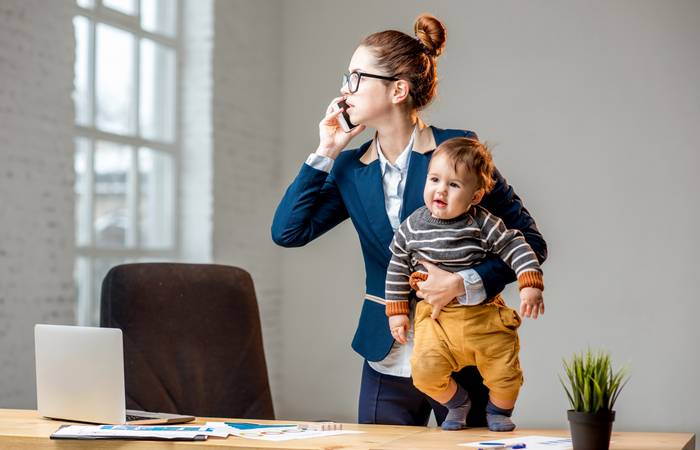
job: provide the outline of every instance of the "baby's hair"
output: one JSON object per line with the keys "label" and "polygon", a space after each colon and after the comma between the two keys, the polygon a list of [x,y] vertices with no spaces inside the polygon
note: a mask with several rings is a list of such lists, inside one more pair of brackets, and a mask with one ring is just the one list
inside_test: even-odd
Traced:
{"label": "baby's hair", "polygon": [[455,172],[459,172],[460,167],[475,175],[477,189],[483,188],[486,193],[490,192],[494,185],[493,174],[495,170],[490,150],[487,146],[476,139],[460,137],[447,140],[438,146],[433,155],[433,159],[439,155],[444,155],[454,164]]}

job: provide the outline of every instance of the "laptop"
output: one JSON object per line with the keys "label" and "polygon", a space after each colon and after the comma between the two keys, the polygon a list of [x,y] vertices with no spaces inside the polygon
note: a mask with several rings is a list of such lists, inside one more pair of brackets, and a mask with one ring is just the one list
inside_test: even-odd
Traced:
{"label": "laptop", "polygon": [[38,412],[44,417],[74,421],[105,424],[167,424],[184,423],[194,420],[193,416],[129,410],[125,406],[125,393],[123,347],[122,333],[120,329],[107,328],[36,324],[35,329],[35,348],[37,395]]}

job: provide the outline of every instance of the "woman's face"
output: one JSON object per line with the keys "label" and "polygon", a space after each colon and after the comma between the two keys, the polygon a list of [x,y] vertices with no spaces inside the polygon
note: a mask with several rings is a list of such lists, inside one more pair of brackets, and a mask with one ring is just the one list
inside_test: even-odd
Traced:
{"label": "woman's face", "polygon": [[[390,95],[393,82],[364,76],[360,80],[358,90],[354,93],[350,93],[345,83],[341,88],[341,94],[345,96],[348,107],[347,112],[352,123],[372,126],[376,120],[389,112],[393,106]],[[375,58],[368,47],[359,46],[353,54],[348,69],[348,73],[355,72],[363,72],[377,75],[392,76],[377,67]]]}

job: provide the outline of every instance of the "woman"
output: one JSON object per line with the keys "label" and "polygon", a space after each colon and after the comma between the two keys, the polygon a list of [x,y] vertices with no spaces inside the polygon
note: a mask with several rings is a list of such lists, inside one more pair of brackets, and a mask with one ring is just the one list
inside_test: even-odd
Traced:
{"label": "woman", "polygon": [[[445,26],[432,15],[421,15],[415,22],[415,38],[394,30],[375,33],[363,39],[353,55],[341,89],[341,96],[333,99],[319,125],[320,145],[308,158],[278,206],[272,225],[272,238],[277,244],[287,247],[303,246],[348,218],[352,220],[360,239],[366,269],[366,292],[359,322],[352,346],[365,360],[361,384],[358,422],[363,423],[426,425],[432,408],[439,425],[444,420],[446,409],[425,396],[413,386],[410,376],[410,356],[412,345],[398,345],[387,324],[384,296],[386,271],[391,255],[389,247],[397,226],[424,202],[422,194],[431,152],[444,140],[458,136],[477,137],[472,131],[439,129],[425,124],[418,115],[435,96],[437,83],[436,60],[443,50],[446,38]],[[477,304],[499,293],[515,276],[509,267],[494,254],[472,269],[454,275],[430,265],[428,280],[421,284],[417,296],[432,305],[442,307],[457,297],[464,306]],[[504,220],[506,227],[520,229],[542,262],[546,256],[546,245],[533,220],[504,178],[496,171],[494,188],[480,204]],[[468,391],[473,403],[467,425],[485,426],[485,408],[488,392],[475,368],[468,367],[453,377]],[[341,152],[350,140],[367,127],[376,130],[374,138],[357,149]],[[346,134],[339,125],[339,116],[344,110],[356,127]],[[333,107],[344,99],[348,108],[337,110]]]}

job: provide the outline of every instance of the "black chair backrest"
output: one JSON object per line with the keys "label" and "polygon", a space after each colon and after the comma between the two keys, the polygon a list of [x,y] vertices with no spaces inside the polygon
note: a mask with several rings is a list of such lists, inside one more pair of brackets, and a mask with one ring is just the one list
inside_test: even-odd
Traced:
{"label": "black chair backrest", "polygon": [[116,266],[109,271],[102,284],[100,326],[121,329],[124,337],[125,381],[127,408],[210,417],[273,419],[274,415],[264,354],[259,314],[253,283],[249,274],[240,268],[218,265],[166,263],[142,263]]}

